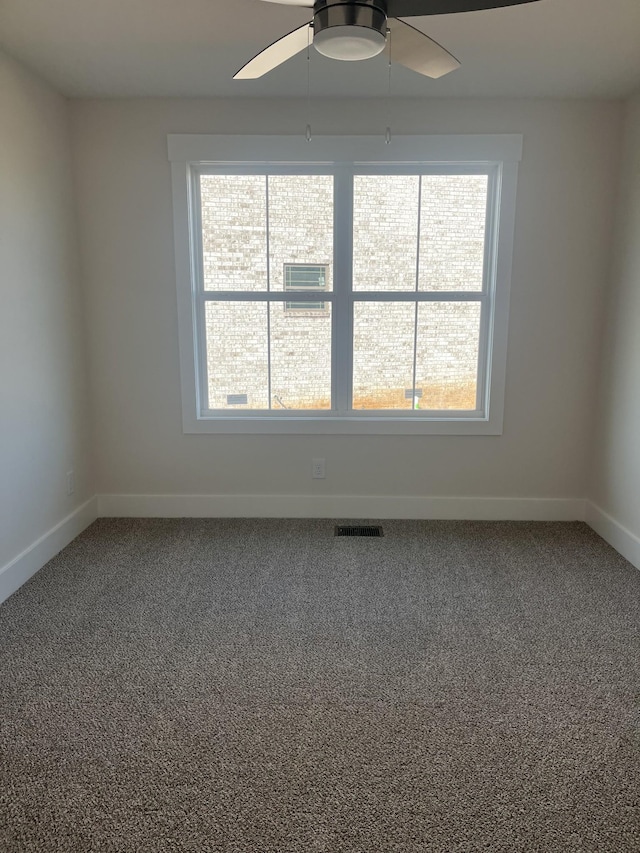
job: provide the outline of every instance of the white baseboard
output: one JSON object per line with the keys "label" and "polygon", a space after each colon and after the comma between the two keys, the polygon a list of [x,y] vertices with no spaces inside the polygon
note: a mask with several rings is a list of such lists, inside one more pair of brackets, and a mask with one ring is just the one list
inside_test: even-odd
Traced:
{"label": "white baseboard", "polygon": [[577,498],[556,499],[532,498],[481,498],[357,496],[275,495],[98,495],[80,506],[0,570],[0,603],[5,600],[87,527],[98,517],[221,518],[248,517],[261,518],[415,519],[508,520],[537,521],[585,521],[627,560],[640,570],[640,538],[593,503]]}
{"label": "white baseboard", "polygon": [[637,568],[640,569],[640,538],[621,524],[595,504],[587,501],[586,507],[585,520],[598,534],[624,557]]}
{"label": "white baseboard", "polygon": [[2,603],[96,519],[98,506],[97,498],[93,497],[75,510],[33,543],[10,562],[0,569],[0,603]]}
{"label": "white baseboard", "polygon": [[389,519],[442,519],[570,521],[584,520],[585,501],[581,499],[463,498],[364,496],[265,495],[98,495],[98,513],[100,517],[200,517],[235,517]]}

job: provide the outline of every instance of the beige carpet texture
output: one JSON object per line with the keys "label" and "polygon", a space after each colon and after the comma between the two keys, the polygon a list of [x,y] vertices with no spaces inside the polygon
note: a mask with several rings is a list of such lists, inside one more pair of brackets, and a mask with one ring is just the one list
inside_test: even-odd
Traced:
{"label": "beige carpet texture", "polygon": [[0,608],[0,850],[4,853],[157,853],[562,853],[638,853],[640,849],[640,574],[582,523],[382,522],[383,538],[334,537],[334,525],[345,520],[104,520],[97,521]]}

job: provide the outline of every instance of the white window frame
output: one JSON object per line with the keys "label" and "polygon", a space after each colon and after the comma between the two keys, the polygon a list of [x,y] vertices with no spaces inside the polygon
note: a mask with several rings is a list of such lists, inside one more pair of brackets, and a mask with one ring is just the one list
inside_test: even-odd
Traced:
{"label": "white window frame", "polygon": [[[169,135],[168,144],[172,175],[183,432],[187,433],[374,434],[501,435],[503,427],[509,308],[518,164],[522,155],[521,135],[394,136],[390,145],[378,137],[315,137],[310,144],[304,137]],[[200,173],[233,173],[239,169],[244,173],[334,174],[335,185],[335,229],[351,234],[353,206],[349,197],[352,174],[408,174],[427,173],[488,174],[490,183],[487,236],[485,247],[485,280],[482,292],[352,292],[352,261],[351,240],[339,242],[334,251],[334,290],[325,292],[325,300],[332,304],[332,385],[337,411],[207,411],[202,404],[206,398],[204,345],[200,305],[207,299],[243,299],[242,294],[232,290],[228,295],[205,293],[202,284],[198,199]],[[483,308],[478,383],[485,405],[475,411],[350,411],[353,301],[425,302],[434,301],[481,301]],[[283,291],[245,294],[250,301],[283,302]],[[346,282],[348,286],[335,286],[337,281]],[[297,294],[297,301],[304,301],[304,294]]]}

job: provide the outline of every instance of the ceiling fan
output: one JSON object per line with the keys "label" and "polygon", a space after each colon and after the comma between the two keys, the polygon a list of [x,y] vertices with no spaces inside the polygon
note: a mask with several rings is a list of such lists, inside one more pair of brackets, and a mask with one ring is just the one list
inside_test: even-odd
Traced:
{"label": "ceiling fan", "polygon": [[384,50],[389,33],[390,59],[428,77],[436,79],[458,68],[461,64],[447,50],[419,30],[404,22],[399,17],[425,16],[475,11],[518,5],[538,0],[262,0],[285,5],[313,8],[313,19],[279,39],[254,57],[234,75],[234,79],[255,79],[269,72],[312,44],[322,54],[330,58],[351,61],[373,58]]}

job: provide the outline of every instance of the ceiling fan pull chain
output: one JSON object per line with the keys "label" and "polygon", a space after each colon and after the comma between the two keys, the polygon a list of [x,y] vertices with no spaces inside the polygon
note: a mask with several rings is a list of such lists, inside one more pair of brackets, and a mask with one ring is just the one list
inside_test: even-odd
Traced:
{"label": "ceiling fan pull chain", "polygon": [[311,61],[310,56],[311,36],[312,28],[310,24],[308,31],[307,50],[307,113],[308,121],[305,134],[307,142],[311,142],[312,138],[311,127],[311,114],[310,91],[310,63]]}
{"label": "ceiling fan pull chain", "polygon": [[389,145],[391,142],[391,94],[392,72],[391,47],[391,30],[387,27],[388,62],[388,79],[387,102],[387,113],[388,123],[385,134],[385,144]]}

